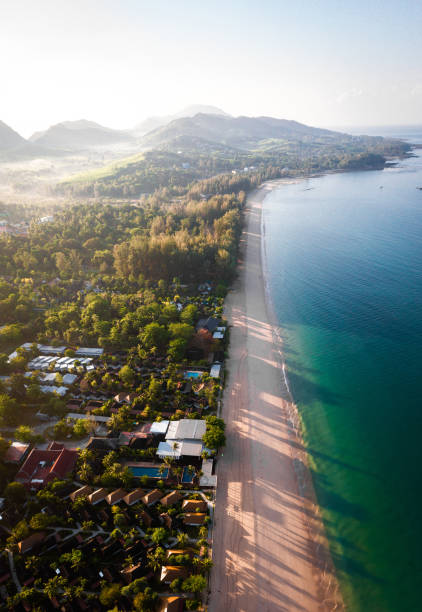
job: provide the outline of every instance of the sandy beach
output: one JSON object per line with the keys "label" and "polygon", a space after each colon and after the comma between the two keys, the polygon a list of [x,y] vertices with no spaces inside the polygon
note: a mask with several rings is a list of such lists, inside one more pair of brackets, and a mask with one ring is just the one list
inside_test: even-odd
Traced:
{"label": "sandy beach", "polygon": [[227,425],[227,445],[217,464],[218,484],[213,535],[213,555],[214,567],[211,574],[209,612],[246,611],[251,612],[341,610],[343,606],[307,466],[307,455],[302,443],[298,414],[283,379],[281,348],[270,305],[266,296],[262,257],[261,228],[262,201],[274,184],[268,183],[248,196],[239,267],[239,276],[227,298],[225,315],[231,325],[230,354],[227,364],[228,378],[225,389],[222,415]]}

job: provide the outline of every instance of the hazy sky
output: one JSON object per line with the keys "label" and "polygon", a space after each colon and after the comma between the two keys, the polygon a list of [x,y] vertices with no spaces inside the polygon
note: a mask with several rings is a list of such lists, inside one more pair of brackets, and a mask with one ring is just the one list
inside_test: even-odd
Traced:
{"label": "hazy sky", "polygon": [[117,128],[130,127],[150,115],[172,113],[191,103],[214,104],[235,115],[270,115],[322,126],[400,124],[422,123],[422,0],[194,0],[0,0],[0,118],[25,136],[62,120],[86,118]]}

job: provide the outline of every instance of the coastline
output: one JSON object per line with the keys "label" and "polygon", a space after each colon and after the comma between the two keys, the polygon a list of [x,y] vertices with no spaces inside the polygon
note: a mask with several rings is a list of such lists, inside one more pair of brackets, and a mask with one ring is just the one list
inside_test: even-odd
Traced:
{"label": "coastline", "polygon": [[221,610],[257,611],[299,610],[314,611],[342,610],[344,607],[310,474],[308,456],[302,440],[300,416],[291,396],[286,375],[279,330],[268,288],[263,221],[263,202],[267,194],[279,185],[304,179],[297,178],[267,182],[248,195],[245,212],[245,221],[240,250],[239,275],[226,300],[225,315],[231,326],[231,338],[228,365],[228,379],[224,393],[223,412],[227,428],[227,446],[218,461],[217,472],[219,481],[215,512],[213,554],[214,566],[211,576],[210,612]]}

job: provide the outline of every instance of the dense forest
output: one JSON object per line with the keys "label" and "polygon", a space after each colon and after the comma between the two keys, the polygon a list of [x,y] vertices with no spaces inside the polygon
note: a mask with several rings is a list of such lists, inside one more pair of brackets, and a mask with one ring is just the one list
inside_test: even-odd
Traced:
{"label": "dense forest", "polygon": [[237,246],[241,229],[241,210],[245,200],[245,192],[240,189],[243,184],[230,177],[230,190],[225,182],[215,179],[209,181],[209,190],[221,193],[202,200],[194,189],[182,197],[173,198],[164,190],[143,199],[141,205],[81,204],[59,211],[50,223],[32,222],[27,236],[7,236],[0,239],[0,265],[4,275],[0,285],[0,316],[4,325],[0,332],[0,341],[7,345],[13,340],[59,338],[71,343],[85,342],[113,347],[130,345],[129,337],[135,329],[137,339],[140,327],[151,322],[176,322],[174,304],[165,315],[154,303],[177,291],[179,284],[195,284],[208,281],[220,286],[223,294],[235,271]]}

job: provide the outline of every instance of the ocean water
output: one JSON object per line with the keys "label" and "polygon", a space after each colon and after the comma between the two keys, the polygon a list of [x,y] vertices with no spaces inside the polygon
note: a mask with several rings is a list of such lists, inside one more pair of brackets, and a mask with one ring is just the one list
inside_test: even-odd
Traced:
{"label": "ocean water", "polygon": [[[329,175],[282,186],[270,194],[264,202],[265,239],[270,290],[282,332],[290,386],[301,415],[306,443],[310,452],[314,484],[323,513],[332,553],[348,610],[355,612],[410,612],[422,610],[422,486],[422,190],[422,156],[401,161],[396,167],[387,170]],[[406,135],[415,142],[422,142],[422,131]]]}

